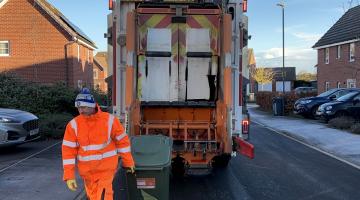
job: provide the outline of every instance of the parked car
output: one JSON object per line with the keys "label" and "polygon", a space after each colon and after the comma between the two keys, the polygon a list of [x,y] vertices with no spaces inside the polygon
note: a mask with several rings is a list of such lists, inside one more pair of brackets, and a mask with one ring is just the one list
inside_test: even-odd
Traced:
{"label": "parked car", "polygon": [[319,107],[316,113],[319,116],[327,121],[328,121],[333,118],[338,117],[344,116],[348,116],[356,118],[360,118],[360,91],[355,91],[347,94],[343,96],[338,98],[337,100],[323,104]]}
{"label": "parked car", "polygon": [[317,91],[318,90],[314,87],[298,87],[294,89],[295,94],[296,94],[300,95],[298,94],[311,93],[316,93]]}
{"label": "parked car", "polygon": [[0,146],[7,146],[16,145],[20,144],[40,138],[39,129],[39,121],[38,117],[31,113],[24,111],[13,109],[0,108]]}
{"label": "parked car", "polygon": [[316,110],[317,112],[319,106],[322,104],[329,102],[349,93],[355,91],[360,91],[360,89],[356,88],[335,88],[327,91],[318,95],[319,96],[311,97],[301,98],[297,100],[294,104],[294,113],[297,114],[301,115],[305,117],[314,118],[316,117]]}

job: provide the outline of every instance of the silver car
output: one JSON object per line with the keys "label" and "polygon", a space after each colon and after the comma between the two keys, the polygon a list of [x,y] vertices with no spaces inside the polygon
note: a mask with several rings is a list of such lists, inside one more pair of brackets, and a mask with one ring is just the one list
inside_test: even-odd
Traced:
{"label": "silver car", "polygon": [[19,110],[14,109],[10,109],[0,108],[0,146],[8,146],[20,144],[40,138],[39,129],[39,121],[38,117],[31,113]]}

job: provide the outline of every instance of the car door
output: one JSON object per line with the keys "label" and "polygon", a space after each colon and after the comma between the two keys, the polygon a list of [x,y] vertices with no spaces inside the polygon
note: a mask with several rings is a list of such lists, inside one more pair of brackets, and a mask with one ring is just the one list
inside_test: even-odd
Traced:
{"label": "car door", "polygon": [[353,98],[348,107],[347,110],[350,115],[356,119],[360,119],[360,93],[358,94]]}

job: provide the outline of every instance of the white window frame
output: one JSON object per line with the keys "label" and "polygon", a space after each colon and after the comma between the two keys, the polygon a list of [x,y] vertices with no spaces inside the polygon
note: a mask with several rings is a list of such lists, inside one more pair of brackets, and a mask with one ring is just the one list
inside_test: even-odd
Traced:
{"label": "white window frame", "polygon": [[349,46],[349,60],[350,62],[354,62],[355,60],[355,43],[350,43]]}
{"label": "white window frame", "polygon": [[341,88],[341,82],[337,82],[337,88]]}
{"label": "white window frame", "polygon": [[0,53],[0,57],[3,57],[10,56],[10,42],[7,40],[3,40],[5,41],[0,41],[0,44],[7,44],[8,45],[7,52],[8,53]]}
{"label": "white window frame", "polygon": [[347,79],[347,88],[356,88],[356,79]]}
{"label": "white window frame", "polygon": [[330,88],[330,82],[326,81],[325,84],[325,91],[328,91]]}
{"label": "white window frame", "polygon": [[325,48],[325,64],[329,64],[329,48]]}
{"label": "white window frame", "polygon": [[77,44],[77,57],[78,63],[80,60],[80,46],[81,45]]}
{"label": "white window frame", "polygon": [[337,48],[337,59],[340,59],[341,57],[341,45],[338,45]]}
{"label": "white window frame", "polygon": [[4,5],[5,5],[8,0],[2,0],[4,1],[0,2],[0,8]]}

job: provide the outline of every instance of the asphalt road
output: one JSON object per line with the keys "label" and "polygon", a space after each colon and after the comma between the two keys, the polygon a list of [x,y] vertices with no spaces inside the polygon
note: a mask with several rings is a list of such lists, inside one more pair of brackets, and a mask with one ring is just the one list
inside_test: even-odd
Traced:
{"label": "asphalt road", "polygon": [[[274,200],[284,199],[288,200],[297,199],[359,199],[360,195],[358,188],[360,184],[360,171],[350,166],[290,139],[269,130],[257,124],[252,124],[251,142],[255,145],[255,159],[250,160],[242,156],[233,158],[226,169],[214,170],[211,174],[199,176],[187,176],[182,179],[170,178],[170,200],[205,200],[258,199]],[[79,190],[75,193],[69,192],[62,181],[61,146],[57,141],[44,141],[22,145],[16,148],[0,149],[0,200],[20,200],[24,199],[35,200],[59,199],[70,200],[74,199],[80,194],[82,185],[79,180]],[[122,170],[117,175],[114,186],[115,198],[123,200],[126,195],[126,181]]]}
{"label": "asphalt road", "polygon": [[[360,199],[360,170],[350,166],[290,139],[276,133],[256,124],[252,124],[251,131],[252,129],[251,141],[255,146],[255,159],[250,160],[242,156],[238,156],[232,159],[227,169],[215,170],[212,174],[200,176],[188,176],[182,179],[177,179],[171,178],[170,183],[170,200],[236,200],[249,199],[262,200],[275,200],[284,199],[289,200],[296,199],[350,199],[348,200]],[[125,197],[125,195],[118,195],[127,190],[123,183],[122,186],[114,187],[118,189],[116,199],[120,199]],[[123,175],[119,174],[118,179]]]}
{"label": "asphalt road", "polygon": [[[80,188],[77,192],[71,192],[67,189],[65,184],[62,179],[61,140],[47,140],[28,143],[12,148],[0,148],[0,200],[46,200],[50,199],[55,200],[68,200],[76,198],[80,194],[81,190]],[[79,187],[83,187],[81,182],[79,179]]]}

